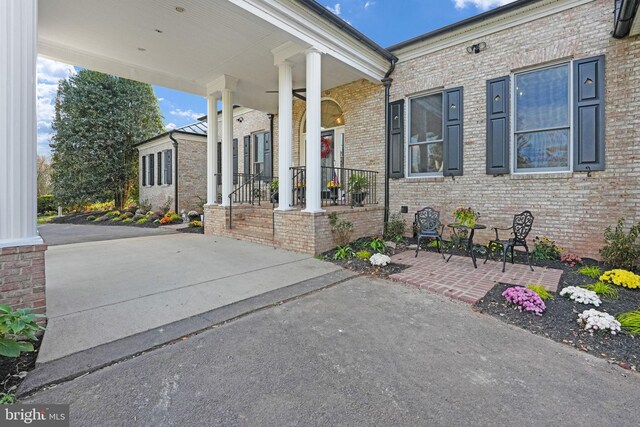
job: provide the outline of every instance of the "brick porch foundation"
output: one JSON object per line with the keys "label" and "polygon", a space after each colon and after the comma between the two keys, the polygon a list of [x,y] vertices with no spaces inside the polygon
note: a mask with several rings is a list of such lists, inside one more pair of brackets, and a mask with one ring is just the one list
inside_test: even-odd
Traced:
{"label": "brick porch foundation", "polygon": [[6,304],[16,308],[31,308],[35,313],[46,314],[45,283],[45,258],[46,244],[0,248],[0,304]]}
{"label": "brick porch foundation", "polygon": [[488,291],[498,282],[522,286],[526,286],[531,283],[540,284],[550,291],[556,292],[563,270],[538,267],[534,266],[533,273],[526,264],[507,264],[505,273],[502,273],[502,263],[490,260],[484,265],[484,258],[478,258],[478,268],[474,269],[470,257],[453,256],[447,264],[439,253],[421,251],[416,259],[414,249],[397,254],[392,257],[392,262],[411,266],[397,274],[390,275],[390,279],[428,290],[473,304],[485,296]]}

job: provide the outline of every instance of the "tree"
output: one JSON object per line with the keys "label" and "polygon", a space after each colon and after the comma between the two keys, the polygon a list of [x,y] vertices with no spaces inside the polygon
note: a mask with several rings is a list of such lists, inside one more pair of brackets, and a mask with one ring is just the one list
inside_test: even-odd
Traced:
{"label": "tree", "polygon": [[51,164],[49,160],[46,156],[42,155],[37,155],[37,196],[47,195],[51,193]]}
{"label": "tree", "polygon": [[59,83],[52,126],[54,133],[52,140],[52,180],[54,196],[65,205],[83,205],[91,202],[113,200],[117,208],[123,208],[133,187],[137,185],[138,159],[135,143],[149,138],[163,131],[162,118],[157,99],[150,85],[89,70],[82,70],[74,76]]}

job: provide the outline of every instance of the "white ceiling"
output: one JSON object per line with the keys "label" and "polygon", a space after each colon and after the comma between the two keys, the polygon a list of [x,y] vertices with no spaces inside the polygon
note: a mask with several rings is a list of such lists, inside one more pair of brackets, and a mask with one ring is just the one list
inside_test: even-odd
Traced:
{"label": "white ceiling", "polygon": [[[271,50],[289,41],[306,48],[310,45],[275,25],[226,0],[39,0],[39,54],[67,63],[200,95],[206,95],[206,84],[224,74],[239,78],[234,103],[274,113],[277,109],[277,95],[264,92],[277,89],[278,76]],[[336,59],[330,55],[323,55],[322,87],[326,89],[362,78],[373,78],[361,71]],[[305,87],[305,61],[302,53],[294,57],[294,87]],[[185,12],[180,13],[175,10],[176,6],[184,7]]]}

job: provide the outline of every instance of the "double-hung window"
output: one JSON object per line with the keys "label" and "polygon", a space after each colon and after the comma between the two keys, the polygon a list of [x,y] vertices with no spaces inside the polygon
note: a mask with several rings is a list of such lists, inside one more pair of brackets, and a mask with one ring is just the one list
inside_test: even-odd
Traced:
{"label": "double-hung window", "polygon": [[514,113],[513,133],[514,149],[514,172],[570,171],[571,123],[571,91],[570,64],[565,64],[515,74],[513,91]]}
{"label": "double-hung window", "polygon": [[409,175],[414,176],[443,174],[443,143],[444,139],[443,110],[443,93],[436,93],[410,99],[409,107],[410,113],[408,151],[409,167]]}
{"label": "double-hung window", "polygon": [[265,172],[265,140],[266,132],[261,132],[254,134],[254,174],[261,174]]}

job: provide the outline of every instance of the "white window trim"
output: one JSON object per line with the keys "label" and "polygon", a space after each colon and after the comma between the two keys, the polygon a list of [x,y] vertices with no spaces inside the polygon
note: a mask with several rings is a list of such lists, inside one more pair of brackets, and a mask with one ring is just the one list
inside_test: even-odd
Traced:
{"label": "white window trim", "polygon": [[[405,127],[404,132],[405,136],[404,147],[405,155],[404,153],[405,165],[405,177],[408,179],[414,179],[437,178],[444,177],[444,171],[440,172],[421,173],[411,174],[411,163],[409,147],[410,145],[411,100],[435,94],[441,94],[443,98],[443,106],[444,104],[444,96],[445,90],[444,86],[439,88],[413,94],[410,96],[405,97],[406,111],[406,116],[404,126]],[[445,128],[444,121],[444,114],[442,120],[442,134],[443,154],[444,152],[444,132]]]}
{"label": "white window trim", "polygon": [[[568,174],[573,173],[573,142],[574,136],[573,99],[573,60],[568,60],[564,59],[543,64],[539,64],[518,70],[510,74],[510,148],[511,152],[510,159],[510,171],[512,175],[533,175],[556,174]],[[517,158],[516,136],[515,122],[516,118],[515,103],[515,93],[516,75],[556,67],[564,64],[568,65],[568,107],[569,111],[568,118],[569,123],[568,158],[568,165],[567,169],[551,169],[547,170],[543,169],[531,170],[516,170]]]}

